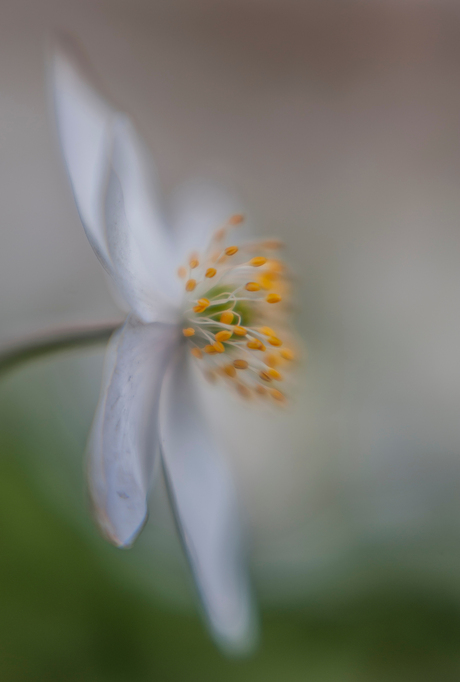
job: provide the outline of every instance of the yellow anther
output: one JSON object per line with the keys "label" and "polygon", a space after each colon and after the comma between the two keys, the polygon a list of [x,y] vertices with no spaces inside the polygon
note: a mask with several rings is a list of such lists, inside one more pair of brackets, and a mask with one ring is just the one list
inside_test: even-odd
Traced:
{"label": "yellow anther", "polygon": [[198,347],[194,347],[191,349],[191,353],[195,358],[200,359],[202,358],[202,352]]}
{"label": "yellow anther", "polygon": [[264,257],[253,257],[249,262],[250,265],[254,267],[259,267],[263,265],[267,262],[267,259]]}
{"label": "yellow anther", "polygon": [[273,304],[281,301],[281,297],[279,294],[273,293],[271,293],[267,295],[266,300],[269,303]]}
{"label": "yellow anther", "polygon": [[258,339],[251,339],[251,340],[247,342],[247,347],[251,349],[258,350],[262,351],[266,349],[262,342]]}
{"label": "yellow anther", "polygon": [[235,326],[233,329],[233,333],[236,335],[240,336],[244,336],[247,334],[247,330],[243,327],[239,326]]}
{"label": "yellow anther", "polygon": [[261,287],[267,290],[271,289],[273,284],[271,278],[267,275],[269,274],[264,274],[258,277],[258,281]]}
{"label": "yellow anther", "polygon": [[210,301],[206,298],[202,298],[197,301],[197,305],[193,307],[193,311],[196,313],[200,313],[204,311],[210,305]]}
{"label": "yellow anther", "polygon": [[260,395],[261,396],[266,395],[267,391],[267,390],[263,385],[259,384],[257,384],[255,388],[256,393]]}
{"label": "yellow anther", "polygon": [[230,225],[236,225],[241,224],[244,220],[244,216],[241,214],[234,214],[229,218],[228,223]]}
{"label": "yellow anther", "polygon": [[282,345],[282,341],[278,338],[275,336],[270,336],[268,339],[268,343],[273,346],[280,346]]}
{"label": "yellow anther", "polygon": [[206,270],[205,277],[209,278],[213,278],[216,274],[217,270],[216,269],[211,267]]}
{"label": "yellow anther", "polygon": [[234,314],[233,312],[227,310],[222,313],[220,317],[220,322],[223,324],[231,324],[233,320]]}
{"label": "yellow anther", "polygon": [[186,283],[185,287],[186,291],[190,292],[194,290],[196,286],[196,280],[192,279],[189,279]]}
{"label": "yellow anther", "polygon": [[291,361],[294,360],[294,356],[295,358],[293,351],[287,348],[283,348],[285,349],[280,350],[280,354],[283,359]]}
{"label": "yellow anther", "polygon": [[190,328],[184,328],[182,331],[184,336],[186,337],[190,337],[194,335],[195,334],[195,330],[193,328],[189,327]]}
{"label": "yellow anther", "polygon": [[214,346],[215,345],[207,344],[204,348],[204,352],[208,354],[214,354],[217,352]]}
{"label": "yellow anther", "polygon": [[221,353],[225,352],[225,348],[223,344],[221,342],[217,341],[212,345],[217,353]]}
{"label": "yellow anther", "polygon": [[230,331],[224,330],[217,333],[216,332],[215,338],[217,342],[224,342],[231,338],[232,334],[232,332]]}
{"label": "yellow anther", "polygon": [[273,379],[280,381],[282,381],[282,376],[276,369],[270,368],[267,370],[267,374]]}
{"label": "yellow anther", "polygon": [[274,273],[280,273],[284,271],[285,270],[285,266],[281,261],[272,259],[274,260],[269,260],[267,263],[267,267]]}
{"label": "yellow anther", "polygon": [[285,401],[285,397],[283,393],[277,389],[270,389],[269,392],[272,397],[279,402],[283,402]]}
{"label": "yellow anther", "polygon": [[190,267],[191,269],[195,269],[199,264],[199,262],[197,258],[191,258],[189,262]]}
{"label": "yellow anther", "polygon": [[245,285],[245,289],[248,291],[252,292],[259,291],[260,289],[260,285],[255,282],[249,282]]}
{"label": "yellow anther", "polygon": [[230,246],[226,248],[224,252],[226,256],[231,256],[237,253],[239,249],[238,248],[237,246]]}
{"label": "yellow anther", "polygon": [[271,378],[267,371],[261,371],[259,374],[259,376],[262,380],[267,382],[271,382]]}
{"label": "yellow anther", "polygon": [[258,331],[266,336],[276,336],[276,334],[274,330],[268,327],[264,326],[259,328]]}
{"label": "yellow anther", "polygon": [[231,365],[228,365],[224,366],[223,370],[229,377],[234,378],[236,375],[236,371],[234,366],[230,364]]}
{"label": "yellow anther", "polygon": [[177,273],[180,278],[183,279],[186,277],[187,273],[186,267],[182,266],[178,268]]}
{"label": "yellow anther", "polygon": [[273,354],[268,354],[268,355],[264,357],[264,361],[267,366],[273,368],[279,365],[280,361],[279,357]]}
{"label": "yellow anther", "polygon": [[248,365],[248,362],[244,360],[240,359],[237,359],[233,361],[233,366],[237,369],[247,369]]}

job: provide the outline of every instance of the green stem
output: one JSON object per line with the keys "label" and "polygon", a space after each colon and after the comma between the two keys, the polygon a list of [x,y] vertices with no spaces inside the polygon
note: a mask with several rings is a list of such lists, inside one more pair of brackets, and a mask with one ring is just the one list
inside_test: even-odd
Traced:
{"label": "green stem", "polygon": [[119,327],[121,323],[112,323],[101,326],[59,331],[49,335],[33,340],[15,345],[0,351],[0,375],[1,375],[28,361],[57,352],[99,344],[106,343],[114,331]]}

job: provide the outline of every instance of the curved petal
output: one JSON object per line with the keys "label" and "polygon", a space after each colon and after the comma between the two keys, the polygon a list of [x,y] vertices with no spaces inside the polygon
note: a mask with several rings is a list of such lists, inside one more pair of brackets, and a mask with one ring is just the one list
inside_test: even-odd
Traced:
{"label": "curved petal", "polygon": [[78,210],[88,238],[97,255],[109,273],[114,274],[106,242],[102,199],[105,189],[111,145],[111,124],[113,113],[112,109],[91,84],[91,80],[86,67],[72,45],[67,41],[55,50],[51,65],[52,87],[57,127],[62,151]]}
{"label": "curved petal", "polygon": [[177,328],[159,323],[145,325],[132,318],[128,318],[123,327],[112,336],[107,351],[101,394],[88,445],[88,471],[90,491],[97,521],[108,538],[118,546],[129,546],[143,526],[147,512],[146,497],[149,488],[154,456],[157,445],[157,426],[159,395],[165,366],[176,346]]}
{"label": "curved petal", "polygon": [[144,321],[174,321],[175,310],[181,300],[181,291],[176,272],[176,260],[173,256],[173,242],[155,208],[152,186],[153,168],[145,148],[128,118],[117,114],[113,124],[113,138],[105,199],[105,219],[108,248],[119,283],[120,291],[129,304]]}
{"label": "curved petal", "polygon": [[55,52],[52,67],[54,103],[60,141],[78,209],[89,240],[104,266],[112,276],[122,296],[139,317],[147,322],[171,320],[171,308],[178,306],[180,288],[176,278],[172,236],[163,221],[155,194],[155,171],[144,144],[137,135],[129,119],[114,108],[103,98],[92,84],[83,60],[74,47],[70,49],[67,44]]}
{"label": "curved petal", "polygon": [[207,247],[212,233],[224,224],[232,214],[241,212],[242,208],[241,203],[237,196],[226,190],[218,184],[204,179],[197,179],[185,183],[174,192],[171,198],[171,221],[181,259],[187,258],[192,251],[201,251]]}
{"label": "curved petal", "polygon": [[184,353],[172,360],[165,376],[161,395],[159,424],[161,449],[166,478],[174,511],[185,549],[208,621],[214,634],[223,647],[231,651],[245,651],[254,644],[255,620],[245,563],[238,517],[237,501],[229,473],[213,444],[197,404],[197,396],[194,392]]}

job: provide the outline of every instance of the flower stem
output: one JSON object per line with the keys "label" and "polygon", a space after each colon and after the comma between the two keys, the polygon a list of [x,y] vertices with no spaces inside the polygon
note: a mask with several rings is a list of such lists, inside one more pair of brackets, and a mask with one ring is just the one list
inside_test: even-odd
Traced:
{"label": "flower stem", "polygon": [[57,352],[104,343],[108,341],[113,332],[122,324],[118,322],[91,327],[68,329],[54,332],[26,342],[20,342],[0,350],[0,376],[20,365],[28,361]]}

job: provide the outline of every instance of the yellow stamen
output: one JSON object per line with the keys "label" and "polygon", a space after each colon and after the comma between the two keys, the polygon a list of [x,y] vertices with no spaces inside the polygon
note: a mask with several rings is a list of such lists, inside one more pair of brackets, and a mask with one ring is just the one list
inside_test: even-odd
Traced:
{"label": "yellow stamen", "polygon": [[232,335],[232,331],[223,330],[219,332],[215,335],[215,337],[216,341],[220,342],[224,342],[228,340]]}
{"label": "yellow stamen", "polygon": [[225,366],[224,366],[223,370],[229,377],[234,378],[236,375],[236,371],[234,366],[232,365],[227,365]]}
{"label": "yellow stamen", "polygon": [[272,281],[268,275],[269,274],[264,274],[258,277],[258,281],[261,287],[267,290],[271,289],[272,287]]}
{"label": "yellow stamen", "polygon": [[247,342],[247,347],[251,349],[258,350],[262,351],[266,349],[262,342],[258,339],[251,339],[251,340]]}
{"label": "yellow stamen", "polygon": [[280,402],[284,402],[285,401],[285,397],[283,393],[277,389],[270,389],[269,392],[272,397],[276,400]]}
{"label": "yellow stamen", "polygon": [[259,291],[260,289],[260,285],[255,282],[249,282],[245,285],[245,289],[248,291],[252,292]]}
{"label": "yellow stamen", "polygon": [[223,344],[221,342],[217,341],[212,345],[217,353],[221,353],[225,352],[225,348]]}
{"label": "yellow stamen", "polygon": [[214,277],[215,276],[217,271],[216,269],[211,267],[206,270],[205,277],[210,278]]}
{"label": "yellow stamen", "polygon": [[195,330],[193,328],[189,327],[182,330],[184,336],[186,337],[190,337],[194,335],[195,334]]}
{"label": "yellow stamen", "polygon": [[214,354],[217,352],[214,346],[215,345],[207,344],[204,348],[204,352],[208,354]]}
{"label": "yellow stamen", "polygon": [[250,265],[254,267],[259,267],[263,265],[267,262],[267,259],[264,257],[253,257],[249,262]]}
{"label": "yellow stamen", "polygon": [[268,327],[264,326],[259,328],[259,332],[267,336],[276,336],[276,335],[275,331]]}
{"label": "yellow stamen", "polygon": [[196,313],[200,313],[204,311],[210,305],[210,301],[206,298],[202,298],[197,301],[197,305],[193,307],[193,311]]}
{"label": "yellow stamen", "polygon": [[240,359],[238,359],[233,361],[233,366],[237,369],[247,369],[248,365],[248,362],[244,360]]}
{"label": "yellow stamen", "polygon": [[260,395],[266,395],[267,391],[265,387],[260,384],[257,384],[255,388],[255,391]]}
{"label": "yellow stamen", "polygon": [[202,358],[202,352],[198,347],[194,347],[191,349],[191,353],[195,358],[200,359]]}
{"label": "yellow stamen", "polygon": [[199,262],[197,258],[191,258],[189,262],[190,267],[191,269],[195,269],[199,264]]}
{"label": "yellow stamen", "polygon": [[239,326],[235,326],[233,329],[233,333],[236,335],[240,336],[244,336],[247,334],[247,330],[243,327]]}
{"label": "yellow stamen", "polygon": [[229,218],[228,223],[230,225],[236,225],[241,224],[244,220],[244,216],[241,214],[234,214]]}
{"label": "yellow stamen", "polygon": [[269,344],[273,346],[280,346],[282,345],[282,341],[278,338],[274,336],[270,336],[268,339]]}
{"label": "yellow stamen", "polygon": [[267,295],[266,300],[269,303],[273,304],[281,301],[281,297],[280,295],[275,293],[272,293]]}
{"label": "yellow stamen", "polygon": [[225,311],[221,314],[220,318],[220,322],[223,324],[231,324],[233,320],[234,314],[233,312],[229,311]]}
{"label": "yellow stamen", "polygon": [[295,357],[293,351],[287,348],[285,348],[280,351],[281,358],[282,357],[286,360],[292,361],[294,358]]}
{"label": "yellow stamen", "polygon": [[230,246],[226,248],[224,252],[226,256],[231,256],[237,253],[239,249],[238,248],[237,246]]}
{"label": "yellow stamen", "polygon": [[272,259],[274,260],[268,260],[267,267],[274,273],[280,273],[284,271],[285,267],[283,263],[281,261]]}
{"label": "yellow stamen", "polygon": [[280,358],[273,354],[267,354],[269,355],[265,356],[264,361],[266,365],[273,368],[279,365],[280,363]]}
{"label": "yellow stamen", "polygon": [[196,286],[196,281],[193,279],[189,279],[186,283],[185,287],[186,291],[190,292],[194,290]]}
{"label": "yellow stamen", "polygon": [[186,267],[182,266],[178,268],[177,273],[180,278],[183,279],[186,277],[187,273]]}
{"label": "yellow stamen", "polygon": [[280,381],[282,381],[282,376],[276,369],[270,368],[267,370],[267,374],[273,379]]}
{"label": "yellow stamen", "polygon": [[259,377],[263,380],[267,382],[271,382],[271,378],[268,372],[262,371],[259,373]]}

